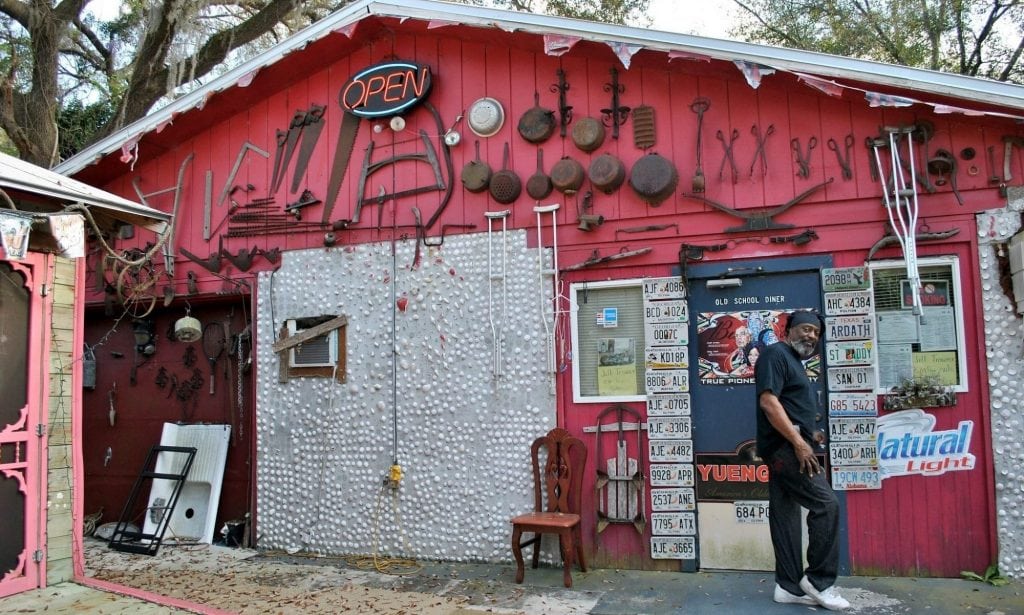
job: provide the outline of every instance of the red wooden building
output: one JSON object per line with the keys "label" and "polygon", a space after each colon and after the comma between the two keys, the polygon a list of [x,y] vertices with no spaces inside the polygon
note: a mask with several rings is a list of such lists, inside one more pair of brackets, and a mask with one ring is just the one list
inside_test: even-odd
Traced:
{"label": "red wooden building", "polygon": [[[562,425],[588,445],[583,504],[585,550],[593,566],[675,570],[771,568],[764,473],[752,444],[754,419],[751,367],[758,349],[780,335],[785,310],[816,307],[827,317],[826,344],[808,367],[821,387],[822,454],[842,495],[845,573],[952,576],[997,562],[1011,574],[1021,566],[1019,528],[996,510],[1019,505],[1020,478],[999,465],[1020,457],[1020,445],[999,434],[1020,419],[1014,400],[1019,319],[1010,275],[1014,268],[1024,89],[1008,84],[787,49],[419,0],[398,3],[359,1],[59,165],[58,171],[175,215],[168,248],[139,271],[108,267],[100,255],[89,264],[86,344],[97,344],[98,386],[83,395],[84,510],[115,516],[164,422],[226,424],[232,431],[216,525],[250,515],[255,546],[337,554],[373,550],[438,559],[510,561],[508,517],[531,507],[528,444],[550,428]],[[390,467],[400,466],[399,517],[374,506]],[[117,250],[143,250],[158,237],[126,228],[110,236]],[[115,318],[126,312],[153,341],[148,349],[124,327],[107,337]],[[176,339],[186,316],[200,320],[201,340]]]}

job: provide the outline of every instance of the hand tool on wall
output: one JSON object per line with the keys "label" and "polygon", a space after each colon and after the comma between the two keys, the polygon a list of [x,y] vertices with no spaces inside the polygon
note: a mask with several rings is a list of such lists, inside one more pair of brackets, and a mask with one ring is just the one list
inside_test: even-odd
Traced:
{"label": "hand tool on wall", "polygon": [[270,185],[271,189],[275,186],[279,184],[279,179],[282,174],[282,165],[285,147],[287,142],[288,134],[287,130],[276,129],[276,135],[275,137],[276,145],[273,163],[273,168],[271,181]]}
{"label": "hand tool on wall", "polygon": [[589,258],[582,262],[563,268],[562,271],[575,271],[599,264],[625,259],[650,253],[654,248],[649,247],[633,250],[629,250],[624,246],[619,252],[610,254],[605,256],[601,256],[599,250],[594,250]]}
{"label": "hand tool on wall", "polygon": [[854,137],[852,133],[844,137],[844,152],[840,151],[838,144],[834,138],[830,137],[827,142],[828,148],[836,154],[837,161],[841,168],[842,172],[842,176],[845,181],[852,180],[853,177],[851,165],[851,155],[854,142]]}
{"label": "hand tool on wall", "polygon": [[617,140],[619,132],[619,126],[625,123],[629,116],[630,108],[627,106],[620,105],[619,97],[624,91],[624,86],[619,84],[617,68],[613,66],[610,68],[611,82],[604,84],[603,88],[605,92],[610,92],[612,97],[610,108],[601,109],[602,119],[604,125],[612,128],[612,138]]}
{"label": "hand tool on wall", "polygon": [[210,321],[204,326],[202,340],[204,352],[210,366],[209,391],[209,395],[215,395],[216,368],[217,362],[223,353],[226,345],[226,339],[222,323]]}
{"label": "hand tool on wall", "polygon": [[865,140],[865,146],[868,151],[870,176],[872,182],[876,182],[880,181],[879,171],[873,154],[873,150],[876,145],[884,146],[884,142],[875,144],[879,140],[878,138],[866,137]]}
{"label": "hand tool on wall", "polygon": [[677,235],[679,231],[679,227],[678,223],[671,223],[667,224],[656,224],[632,227],[627,227],[615,230],[615,239],[618,240],[620,232],[630,234],[651,232],[665,230],[671,228],[675,229]]}
{"label": "hand tool on wall", "polygon": [[339,103],[343,111],[341,122],[326,193],[322,217],[322,223],[328,223],[353,151],[361,120],[357,115],[344,111],[345,107],[339,99]]}
{"label": "hand tool on wall", "polygon": [[209,241],[211,236],[212,200],[213,171],[208,169],[205,173],[204,201],[203,235],[204,241]]}
{"label": "hand tool on wall", "polygon": [[636,148],[646,151],[655,145],[656,141],[655,128],[655,112],[654,107],[647,105],[639,105],[633,109],[633,124],[634,144]]}
{"label": "hand tool on wall", "polygon": [[[425,130],[420,129],[419,133],[420,139],[424,145],[424,152],[400,154],[372,163],[372,156],[375,145],[372,139],[368,144],[358,185],[356,206],[349,224],[354,224],[358,223],[363,205],[370,203],[382,204],[387,201],[431,191],[439,191],[446,190],[446,184],[444,180],[436,150]],[[433,171],[435,183],[421,186],[393,193],[386,193],[368,198],[364,196],[368,178],[374,173],[385,167],[404,161],[418,161],[428,163]],[[428,229],[432,224],[427,224]]]}
{"label": "hand tool on wall", "polygon": [[1013,146],[1021,147],[1024,146],[1024,138],[1012,135],[1003,135],[1002,139],[1004,146],[1003,171],[1003,182],[1008,183],[1014,178],[1011,171]]}
{"label": "hand tool on wall", "polygon": [[[865,261],[870,261],[877,252],[886,247],[899,244],[900,240],[892,231],[892,227],[886,228],[886,234],[873,244],[869,251]],[[946,231],[932,232],[918,232],[915,236],[915,241],[933,241],[945,239],[955,236],[960,232],[960,229],[954,228]]]}
{"label": "hand tool on wall", "polygon": [[291,194],[297,192],[302,179],[305,174],[311,156],[320,136],[324,124],[323,117],[326,107],[318,104],[312,104],[310,108],[306,113],[303,120],[303,124],[301,142],[290,189]]}
{"label": "hand tool on wall", "polygon": [[247,152],[250,150],[264,157],[269,159],[270,153],[248,141],[246,141],[241,146],[233,166],[228,176],[221,193],[217,201],[217,206],[222,206],[234,185],[235,179]]}
{"label": "hand tool on wall", "polygon": [[750,165],[749,175],[752,177],[756,163],[760,159],[761,163],[762,175],[767,175],[768,168],[765,153],[765,146],[768,138],[775,133],[775,129],[774,124],[769,124],[764,133],[762,133],[758,124],[753,124],[751,130],[751,134],[755,137],[756,143],[756,147],[754,156]]}
{"label": "hand tool on wall", "polygon": [[732,176],[732,183],[737,183],[738,177],[738,171],[733,154],[733,147],[735,142],[739,137],[739,130],[733,129],[727,144],[723,130],[716,130],[716,137],[722,144],[724,151],[724,155],[720,165],[719,176],[720,180],[724,178],[724,171],[726,162],[729,163]]}
{"label": "hand tool on wall", "polygon": [[692,191],[695,193],[703,193],[705,189],[705,178],[702,166],[702,133],[703,115],[710,107],[711,103],[709,99],[702,97],[697,97],[690,105],[691,111],[697,114],[696,148],[696,167],[694,175],[692,179]]}
{"label": "hand tool on wall", "polygon": [[796,156],[796,161],[799,167],[796,175],[805,179],[809,178],[810,174],[810,161],[811,153],[816,147],[818,143],[816,136],[812,136],[808,139],[806,151],[802,148],[799,137],[795,137],[791,139],[791,146]]}
{"label": "hand tool on wall", "polygon": [[285,149],[281,161],[281,166],[280,171],[277,177],[277,182],[270,187],[270,194],[275,194],[279,189],[281,183],[290,165],[290,161],[304,127],[306,119],[307,112],[303,110],[296,110],[290,122],[287,133]]}
{"label": "hand tool on wall", "polygon": [[[958,189],[957,185],[958,163],[952,153],[945,149],[938,149],[935,153],[932,158],[927,161],[926,166],[927,171],[938,176],[938,179],[934,182],[938,186],[944,185],[948,180],[959,205],[963,206],[963,201]],[[949,179],[945,178],[948,174]]]}

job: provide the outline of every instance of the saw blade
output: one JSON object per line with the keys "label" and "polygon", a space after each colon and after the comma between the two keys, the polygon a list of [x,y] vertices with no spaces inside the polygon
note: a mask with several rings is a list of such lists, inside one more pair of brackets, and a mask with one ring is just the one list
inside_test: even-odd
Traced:
{"label": "saw blade", "polygon": [[350,160],[361,121],[359,117],[347,112],[343,112],[343,118],[341,124],[326,195],[324,201],[324,207],[322,217],[322,223],[328,223],[347,168]]}

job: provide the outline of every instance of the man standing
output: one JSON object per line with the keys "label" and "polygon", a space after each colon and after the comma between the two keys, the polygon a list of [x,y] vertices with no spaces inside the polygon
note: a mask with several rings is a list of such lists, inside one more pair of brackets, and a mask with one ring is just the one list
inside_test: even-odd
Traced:
{"label": "man standing", "polygon": [[[828,483],[812,447],[817,410],[816,397],[802,363],[815,354],[822,328],[822,319],[817,313],[796,310],[788,316],[783,342],[764,347],[756,364],[755,375],[758,405],[757,420],[757,453],[769,466],[770,530],[776,562],[774,600],[778,602],[822,606],[831,610],[847,609],[851,604],[838,594],[833,586],[838,573],[839,539],[839,516],[838,499]],[[809,540],[806,572],[802,566],[801,507],[806,508]]]}

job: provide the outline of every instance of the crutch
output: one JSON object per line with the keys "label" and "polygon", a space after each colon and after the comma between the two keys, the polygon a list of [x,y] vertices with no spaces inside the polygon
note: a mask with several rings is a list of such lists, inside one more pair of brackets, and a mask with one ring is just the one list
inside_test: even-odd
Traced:
{"label": "crutch", "polygon": [[[507,233],[507,219],[511,212],[510,209],[496,212],[485,212],[488,223],[488,318],[491,329],[493,342],[492,361],[492,376],[496,379],[503,374],[502,348],[503,326],[507,311],[506,273],[507,251],[506,241]],[[493,221],[501,219],[502,240],[501,274],[494,273],[492,238]],[[494,311],[493,286],[496,279],[501,281],[502,307],[500,320],[495,321]]]}
{"label": "crutch", "polygon": [[[883,179],[883,195],[890,224],[903,250],[912,300],[912,313],[919,318],[922,314],[920,295],[920,276],[917,263],[916,244],[916,234],[919,211],[912,133],[915,127],[887,127],[883,130],[888,133],[888,137],[892,186],[892,198],[890,199],[888,184],[885,180],[879,153],[880,144],[876,141],[873,146],[876,162]],[[899,135],[907,135],[910,181],[908,182],[900,160],[899,145]]]}
{"label": "crutch", "polygon": [[[553,329],[558,313],[557,309],[558,295],[558,281],[557,216],[557,211],[561,205],[555,204],[536,206],[532,209],[536,212],[537,224],[539,303],[540,316],[544,325],[548,371],[552,373],[556,372],[556,366],[553,336]],[[551,213],[552,237],[552,265],[550,269],[545,267],[542,228],[542,216],[546,213]],[[545,276],[551,276],[553,287],[553,304],[549,323],[549,316],[545,307]]]}

